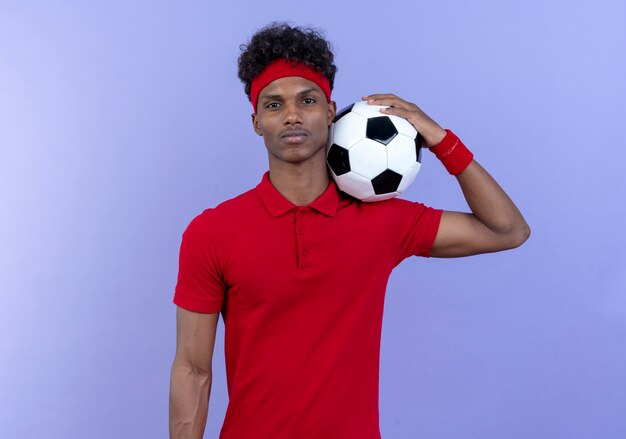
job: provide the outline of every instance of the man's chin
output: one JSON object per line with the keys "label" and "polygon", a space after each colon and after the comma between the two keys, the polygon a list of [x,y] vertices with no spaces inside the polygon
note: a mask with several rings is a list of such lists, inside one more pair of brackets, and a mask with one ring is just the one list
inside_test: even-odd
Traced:
{"label": "man's chin", "polygon": [[279,154],[274,154],[270,153],[270,160],[286,163],[292,165],[299,165],[310,162],[312,163],[319,161],[325,167],[325,146],[324,146],[314,151],[308,150],[304,148],[293,148],[289,150],[280,152]]}

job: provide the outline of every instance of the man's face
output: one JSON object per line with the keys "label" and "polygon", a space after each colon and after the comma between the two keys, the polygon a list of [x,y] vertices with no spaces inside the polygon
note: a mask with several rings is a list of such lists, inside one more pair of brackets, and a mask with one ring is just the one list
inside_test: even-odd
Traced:
{"label": "man's face", "polygon": [[257,107],[257,113],[253,115],[253,125],[256,133],[263,136],[265,144],[268,150],[270,163],[279,161],[285,163],[298,164],[312,160],[316,160],[325,165],[325,148],[328,136],[328,129],[335,115],[336,107],[334,102],[328,103],[325,95],[319,86],[312,81],[299,77],[285,77],[273,81],[264,88],[259,95]]}

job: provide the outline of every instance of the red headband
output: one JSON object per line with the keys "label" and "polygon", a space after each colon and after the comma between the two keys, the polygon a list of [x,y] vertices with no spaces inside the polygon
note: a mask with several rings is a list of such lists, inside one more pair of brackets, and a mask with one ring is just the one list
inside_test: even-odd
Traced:
{"label": "red headband", "polygon": [[315,83],[321,88],[329,102],[331,93],[329,80],[323,74],[313,69],[312,67],[300,62],[287,60],[283,57],[272,62],[258,75],[251,81],[250,99],[256,114],[257,110],[257,105],[260,92],[270,83],[279,78],[295,76],[307,79]]}

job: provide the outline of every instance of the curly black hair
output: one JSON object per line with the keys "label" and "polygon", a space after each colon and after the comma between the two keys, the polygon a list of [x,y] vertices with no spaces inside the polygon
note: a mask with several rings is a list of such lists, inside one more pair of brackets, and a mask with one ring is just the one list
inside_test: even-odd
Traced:
{"label": "curly black hair", "polygon": [[246,95],[250,99],[251,82],[259,74],[273,61],[280,58],[285,58],[289,60],[306,64],[323,74],[329,81],[332,90],[337,69],[334,63],[334,56],[329,42],[325,39],[320,31],[312,28],[293,27],[285,23],[275,22],[254,33],[248,44],[240,45],[241,53],[238,60],[238,77],[243,82]]}

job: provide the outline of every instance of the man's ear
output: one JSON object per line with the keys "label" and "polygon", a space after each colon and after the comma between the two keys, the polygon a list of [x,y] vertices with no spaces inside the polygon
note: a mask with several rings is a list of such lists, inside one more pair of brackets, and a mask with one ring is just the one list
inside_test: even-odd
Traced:
{"label": "man's ear", "polygon": [[260,127],[260,124],[257,117],[256,113],[252,113],[251,116],[253,127],[254,131],[258,134],[256,135],[263,136],[262,131]]}
{"label": "man's ear", "polygon": [[335,101],[330,101],[328,105],[328,111],[327,113],[328,117],[328,121],[327,125],[330,126],[336,115],[336,105]]}

